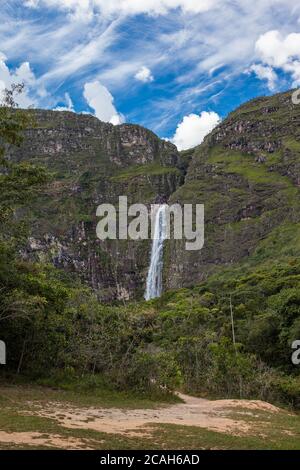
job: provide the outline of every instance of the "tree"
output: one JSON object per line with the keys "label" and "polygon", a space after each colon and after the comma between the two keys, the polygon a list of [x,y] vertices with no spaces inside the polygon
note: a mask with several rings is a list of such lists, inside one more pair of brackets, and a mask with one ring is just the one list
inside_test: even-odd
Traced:
{"label": "tree", "polygon": [[7,157],[7,151],[10,145],[20,145],[23,137],[23,132],[31,122],[29,115],[26,111],[17,109],[16,96],[24,91],[24,84],[13,84],[10,90],[4,89],[0,106],[0,319],[1,323],[11,321],[17,318],[26,318],[42,304],[41,299],[32,295],[24,290],[21,280],[24,264],[22,265],[18,252],[21,245],[25,242],[28,232],[25,219],[16,213],[17,209],[25,207],[40,190],[49,179],[49,175],[46,170],[28,163],[11,161]]}
{"label": "tree", "polygon": [[17,208],[24,206],[33,198],[50,178],[50,174],[42,167],[31,164],[27,162],[15,162],[8,159],[6,155],[9,146],[14,145],[20,145],[23,138],[23,132],[28,126],[33,124],[29,114],[24,110],[17,110],[16,96],[24,91],[24,84],[13,84],[10,90],[5,89],[2,94],[2,99],[0,103],[0,235],[0,240],[6,240],[20,232],[21,221],[13,217]]}

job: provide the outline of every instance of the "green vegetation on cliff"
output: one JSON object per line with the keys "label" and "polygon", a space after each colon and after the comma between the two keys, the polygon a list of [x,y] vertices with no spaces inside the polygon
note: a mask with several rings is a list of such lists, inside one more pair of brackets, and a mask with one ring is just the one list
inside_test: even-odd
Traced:
{"label": "green vegetation on cliff", "polygon": [[[260,98],[247,103],[231,114],[207,136],[202,144],[187,154],[189,161],[185,182],[171,195],[170,202],[179,201],[183,203],[201,203],[205,205],[205,246],[199,253],[189,253],[184,250],[184,242],[170,241],[167,251],[168,255],[165,271],[165,282],[168,288],[175,288],[195,285],[223,267],[233,268],[256,258],[261,249],[271,251],[276,233],[279,238],[273,251],[274,259],[284,256],[288,249],[284,243],[279,243],[284,234],[295,234],[294,257],[299,253],[297,242],[298,225],[300,221],[300,194],[299,190],[300,176],[300,107],[292,103],[291,91],[271,97]],[[288,247],[292,248],[293,243],[291,239]]]}

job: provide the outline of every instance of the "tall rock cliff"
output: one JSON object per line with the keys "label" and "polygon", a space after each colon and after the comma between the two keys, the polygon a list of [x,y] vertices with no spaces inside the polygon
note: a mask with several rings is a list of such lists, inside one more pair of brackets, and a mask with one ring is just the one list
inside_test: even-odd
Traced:
{"label": "tall rock cliff", "polygon": [[108,300],[142,297],[145,286],[145,279],[149,261],[150,241],[100,241],[96,235],[96,210],[98,205],[104,203],[118,204],[119,195],[127,195],[129,204],[136,202],[147,204],[164,201],[182,184],[184,170],[176,147],[170,143],[161,140],[150,131],[139,126],[126,124],[117,126],[104,123],[89,115],[78,115],[74,113],[37,110],[30,110],[31,119],[34,124],[25,134],[23,144],[19,149],[10,148],[7,157],[16,160],[28,160],[45,166],[53,172],[54,178],[42,195],[31,208],[32,232],[25,255],[34,259],[48,261],[68,271],[78,273],[98,294],[101,299]]}
{"label": "tall rock cliff", "polygon": [[117,204],[119,195],[127,195],[129,203],[137,202],[148,204],[161,201],[205,204],[205,245],[200,252],[185,251],[185,241],[168,241],[165,246],[164,261],[164,288],[177,288],[195,284],[220,268],[247,261],[252,262],[291,254],[298,249],[300,237],[300,105],[293,105],[290,92],[271,97],[255,99],[232,113],[195,149],[179,153],[174,145],[160,139],[151,132],[139,126],[126,124],[118,126],[103,123],[89,115],[77,115],[73,113],[36,110],[30,110],[35,125],[26,132],[24,142],[19,149],[9,148],[9,158],[29,160],[47,166],[54,174],[53,180],[31,209],[32,233],[25,255],[37,259],[49,260],[55,265],[71,272],[75,272],[97,292],[100,298],[105,300],[141,298],[144,293],[151,241],[99,241],[96,236],[96,207],[103,202]]}
{"label": "tall rock cliff", "polygon": [[300,106],[292,103],[291,92],[252,100],[229,115],[205,140],[200,146],[191,151],[185,153],[185,158],[191,158],[184,184],[171,195],[170,201],[179,201],[183,203],[201,203],[205,205],[205,247],[199,252],[187,252],[181,241],[169,241],[165,274],[165,283],[168,288],[175,288],[197,283],[221,267],[234,265],[241,262],[258,262],[269,258],[275,259],[285,254],[291,256],[298,246],[300,211],[299,189],[300,185]]}

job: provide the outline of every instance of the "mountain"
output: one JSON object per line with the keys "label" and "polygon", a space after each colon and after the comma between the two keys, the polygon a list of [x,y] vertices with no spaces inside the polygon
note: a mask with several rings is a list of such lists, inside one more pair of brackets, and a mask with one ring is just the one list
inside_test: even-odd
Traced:
{"label": "mountain", "polygon": [[138,202],[148,204],[159,202],[201,203],[205,205],[205,244],[203,250],[196,252],[185,250],[184,241],[172,240],[166,243],[164,257],[164,288],[171,289],[194,285],[224,267],[238,266],[242,263],[257,263],[299,253],[300,223],[300,107],[292,103],[290,92],[268,97],[258,98],[247,103],[232,113],[197,148],[179,153],[174,145],[159,138],[148,130],[136,125],[127,124],[116,126],[103,123],[89,115],[78,115],[73,113],[37,110],[23,111],[30,114],[33,124],[25,133],[23,144],[17,150],[11,146],[7,154],[11,160],[27,160],[47,166],[53,173],[52,181],[42,195],[30,209],[32,232],[26,251],[23,255],[34,259],[49,260],[56,266],[77,274],[96,291],[102,300],[127,300],[131,298],[142,298],[149,261],[150,241],[99,241],[96,236],[96,207],[102,203],[118,204],[118,195],[127,195],[129,203]]}
{"label": "mountain", "polygon": [[203,249],[197,252],[185,251],[181,241],[170,241],[165,273],[165,282],[168,288],[176,288],[198,283],[212,273],[223,267],[234,267],[242,263],[256,263],[271,259],[275,260],[285,256],[293,256],[299,254],[300,220],[300,201],[299,197],[300,175],[300,106],[292,104],[291,91],[270,97],[258,98],[247,103],[229,115],[205,140],[200,146],[184,154],[190,161],[185,181],[170,197],[170,201],[179,201],[183,203],[203,203],[205,207],[205,244]]}
{"label": "mountain", "polygon": [[104,203],[118,204],[118,196],[128,195],[128,204],[137,203],[149,204],[153,202],[167,201],[169,197],[183,181],[184,165],[175,146],[168,142],[161,140],[150,131],[139,126],[126,124],[118,126],[104,123],[89,115],[78,115],[74,113],[37,110],[29,110],[30,119],[33,123],[32,127],[26,131],[21,148],[10,147],[7,158],[17,161],[26,160],[46,166],[54,175],[52,181],[43,194],[31,208],[32,234],[25,255],[36,260],[49,260],[56,266],[68,271],[75,272],[93,288],[102,300],[125,299],[132,297],[142,297],[145,287],[145,279],[149,260],[150,240],[138,242],[123,240],[101,242],[96,236],[96,210],[98,205]]}

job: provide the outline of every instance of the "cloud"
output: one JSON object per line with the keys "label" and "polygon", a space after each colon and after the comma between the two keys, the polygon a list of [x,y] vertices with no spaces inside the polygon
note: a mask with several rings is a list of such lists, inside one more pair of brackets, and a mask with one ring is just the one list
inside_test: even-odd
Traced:
{"label": "cloud", "polygon": [[213,112],[208,112],[204,111],[199,115],[194,114],[190,114],[184,117],[182,121],[178,125],[174,137],[170,140],[177,146],[178,150],[183,150],[188,149],[200,144],[208,133],[212,131],[215,126],[220,122],[220,117],[217,113]]}
{"label": "cloud", "polygon": [[145,83],[150,82],[151,82],[155,79],[154,78],[152,74],[151,71],[148,67],[144,66],[142,66],[139,71],[135,74],[135,78],[140,81]]}
{"label": "cloud", "polygon": [[[87,41],[85,37],[78,41],[74,41],[69,47],[62,51],[60,53],[53,67],[48,72],[43,75],[42,79],[47,82],[63,78],[74,74],[82,69],[89,70],[90,65],[96,62],[100,65],[102,60],[100,58],[109,47],[113,44],[115,37],[115,29],[120,22],[116,20],[111,22],[108,26],[104,25],[103,30],[98,30],[94,37],[92,32],[86,31],[89,40]],[[55,43],[57,40],[54,36]]]}
{"label": "cloud", "polygon": [[37,8],[39,3],[39,0],[27,0],[24,2],[24,6],[30,8]]}
{"label": "cloud", "polygon": [[18,105],[23,108],[27,108],[36,104],[36,100],[31,93],[36,88],[36,79],[34,74],[30,66],[29,62],[24,62],[18,67],[14,70],[9,69],[6,63],[7,59],[5,55],[0,52],[0,93],[2,94],[5,88],[10,89],[12,84],[24,83],[25,88],[22,94],[15,96],[15,100]]}
{"label": "cloud", "polygon": [[124,121],[124,116],[117,111],[113,103],[114,99],[108,89],[104,86],[97,80],[95,81],[86,83],[84,86],[84,96],[88,104],[94,111],[96,117],[102,121],[111,123],[115,125],[120,124]]}
{"label": "cloud", "polygon": [[50,7],[68,11],[78,20],[91,20],[93,16],[100,13],[104,16],[109,17],[116,15],[134,15],[138,14],[161,15],[167,14],[170,10],[179,9],[187,13],[199,13],[207,11],[216,6],[220,0],[131,0],[45,0],[27,0],[25,4],[28,8],[36,8],[43,5]]}
{"label": "cloud", "polygon": [[71,98],[69,94],[69,93],[66,92],[64,96],[65,100],[65,106],[58,106],[53,109],[56,111],[66,111],[75,112],[73,103]]}
{"label": "cloud", "polygon": [[84,21],[84,22],[89,21],[92,19],[94,12],[94,5],[99,2],[96,0],[26,0],[24,4],[25,7],[35,9],[39,8],[43,8],[43,6],[69,12],[71,15],[73,20]]}
{"label": "cloud", "polygon": [[292,78],[294,81],[293,85],[300,85],[300,33],[291,33],[283,37],[278,30],[271,30],[259,37],[255,46],[257,54],[261,61],[268,66],[270,70],[277,69],[281,69],[285,72],[291,74]]}
{"label": "cloud", "polygon": [[256,49],[262,60],[266,63],[272,66],[277,67],[283,67],[287,62],[291,61],[295,57],[300,58],[300,33],[292,33],[288,35],[284,38],[277,29],[266,33],[260,36],[256,43]]}
{"label": "cloud", "polygon": [[[26,0],[28,8],[19,0],[11,0],[1,3],[0,42],[2,51],[8,56],[11,71],[25,61],[29,61],[36,77],[40,95],[43,88],[50,92],[41,97],[30,88],[30,96],[36,97],[38,107],[51,108],[56,106],[66,91],[71,90],[76,106],[80,106],[83,84],[98,80],[107,87],[125,112],[128,120],[139,123],[169,137],[174,134],[174,130],[181,117],[196,109],[207,109],[208,103],[215,96],[214,106],[221,105],[223,115],[234,105],[248,98],[250,91],[243,89],[243,73],[253,64],[264,68],[253,68],[252,72],[263,79],[269,87],[273,86],[270,72],[279,73],[275,86],[281,87],[279,77],[283,76],[284,86],[300,77],[298,63],[290,58],[283,72],[261,58],[261,52],[255,48],[256,41],[270,31],[284,31],[280,37],[281,42],[294,31],[299,31],[300,3],[293,0],[261,0],[255,3],[251,0],[236,1],[232,0],[213,1],[189,0]],[[143,65],[154,72],[157,87],[149,87],[145,95],[134,77]],[[230,94],[230,89],[234,89],[234,98]]]}
{"label": "cloud", "polygon": [[270,91],[274,91],[276,88],[277,75],[273,68],[272,67],[260,64],[253,64],[248,70],[247,72],[249,73],[253,72],[260,80],[267,80],[268,87]]}

